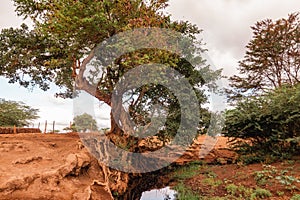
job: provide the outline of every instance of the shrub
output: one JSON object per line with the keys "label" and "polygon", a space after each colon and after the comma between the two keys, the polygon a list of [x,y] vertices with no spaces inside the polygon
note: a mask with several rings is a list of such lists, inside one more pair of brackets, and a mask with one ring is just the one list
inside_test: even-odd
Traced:
{"label": "shrub", "polygon": [[256,188],[255,190],[251,195],[251,200],[254,199],[260,198],[264,198],[271,197],[272,196],[271,192],[265,189],[260,188]]}
{"label": "shrub", "polygon": [[224,131],[225,136],[232,138],[231,141],[235,150],[246,158],[252,157],[254,159],[249,162],[255,162],[262,161],[267,159],[272,161],[279,158],[288,158],[299,153],[300,131],[300,84],[293,86],[285,86],[275,90],[265,95],[257,97],[250,97],[238,103],[235,109],[229,110],[227,111]]}
{"label": "shrub", "polygon": [[297,194],[295,195],[290,199],[293,200],[300,200],[300,194]]}

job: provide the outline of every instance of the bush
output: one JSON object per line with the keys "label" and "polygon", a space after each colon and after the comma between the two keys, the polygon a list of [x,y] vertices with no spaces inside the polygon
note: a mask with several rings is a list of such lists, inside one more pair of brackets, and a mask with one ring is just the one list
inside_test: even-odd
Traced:
{"label": "bush", "polygon": [[291,199],[292,200],[299,200],[300,198],[300,194],[298,194],[294,195]]}
{"label": "bush", "polygon": [[263,199],[269,197],[273,196],[272,195],[271,192],[265,189],[260,188],[256,188],[254,192],[251,194],[251,198],[249,199],[258,199],[256,198]]}
{"label": "bush", "polygon": [[241,102],[238,103],[235,109],[229,110],[227,111],[224,131],[224,135],[233,139],[231,141],[235,150],[246,158],[252,157],[252,161],[256,162],[268,159],[288,158],[299,153],[300,125],[300,86],[299,84],[295,86],[285,86],[275,90],[265,95],[257,97],[250,97]]}

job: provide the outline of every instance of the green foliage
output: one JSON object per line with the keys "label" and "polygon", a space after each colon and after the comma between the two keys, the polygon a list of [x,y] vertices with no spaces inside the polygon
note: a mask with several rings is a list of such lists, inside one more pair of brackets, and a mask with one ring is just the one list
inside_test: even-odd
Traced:
{"label": "green foliage", "polygon": [[278,191],[276,192],[278,196],[283,196],[285,193],[282,191]]}
{"label": "green foliage", "polygon": [[300,107],[299,109],[300,95],[299,77],[300,65],[299,48],[300,36],[299,28],[300,22],[299,17],[299,13],[289,14],[288,19],[280,19],[275,21],[268,19],[257,22],[253,28],[253,37],[247,46],[245,58],[239,64],[240,76],[234,76],[230,78],[232,90],[228,92],[229,96],[229,100],[233,100],[235,108],[227,111],[226,116],[225,129],[225,135],[233,138],[232,141],[235,149],[240,153],[242,161],[246,163],[265,161],[271,162],[279,158],[288,158],[299,153],[299,137]]}
{"label": "green foliage", "polygon": [[21,85],[26,87],[38,85],[41,89],[45,90],[49,89],[50,83],[53,82],[57,85],[62,87],[62,91],[58,95],[65,97],[71,97],[73,92],[75,70],[80,62],[80,59],[85,58],[88,53],[100,43],[107,38],[122,31],[134,28],[147,26],[173,28],[188,32],[193,29],[193,26],[187,23],[171,23],[169,16],[162,15],[161,10],[167,6],[166,1],[161,1],[151,0],[149,5],[145,4],[142,0],[133,1],[129,0],[113,1],[107,0],[103,1],[85,0],[76,1],[70,0],[45,0],[41,1],[29,0],[14,0],[17,14],[25,18],[30,18],[34,24],[33,30],[29,30],[25,24],[16,29],[3,29],[0,35],[0,55],[1,59],[0,64],[1,68],[0,75],[4,76],[9,79],[11,83],[17,82]]}
{"label": "green foliage", "polygon": [[38,110],[26,105],[22,102],[8,101],[4,99],[0,99],[0,126],[16,126],[18,127],[29,126],[31,121],[35,119],[39,118],[37,114]]}
{"label": "green foliage", "polygon": [[268,165],[264,165],[264,170],[260,171],[256,171],[254,174],[254,178],[256,181],[258,185],[262,185],[264,186],[268,184],[270,185],[271,184],[276,182],[281,184],[281,185],[285,186],[285,189],[290,190],[294,190],[298,189],[295,185],[295,184],[300,182],[300,180],[294,176],[288,175],[289,171],[290,170],[286,170],[278,171],[274,166]]}
{"label": "green foliage", "polygon": [[[14,0],[17,14],[26,18],[32,19],[34,23],[34,29],[30,31],[24,23],[20,28],[14,29],[3,29],[0,35],[0,52],[1,60],[0,64],[1,68],[0,75],[9,78],[11,83],[17,82],[21,85],[26,87],[37,85],[45,90],[49,89],[50,83],[53,82],[57,85],[62,87],[62,92],[57,94],[63,97],[71,97],[74,85],[74,78],[82,63],[81,59],[86,58],[95,47],[106,39],[118,33],[135,28],[146,27],[151,27],[168,28],[177,31],[194,38],[194,35],[200,32],[195,26],[187,22],[172,22],[169,16],[161,12],[167,5],[167,1],[152,0],[147,3],[142,0],[120,0],[116,1],[107,0],[103,1],[85,0],[76,1],[70,0],[46,0],[42,1],[28,0]],[[104,79],[109,79],[115,82],[115,78],[119,78],[124,73],[124,69],[133,67],[136,63],[132,62],[132,58],[124,61],[120,64],[116,70],[118,77],[111,77],[112,68],[108,68],[103,71]],[[155,57],[162,58],[156,54],[149,54],[147,58],[144,54],[135,53],[134,60],[140,62],[148,59],[148,62]],[[98,90],[103,93],[106,88],[103,87]],[[133,55],[124,55],[123,58],[129,58]],[[170,55],[164,60],[171,60]],[[182,72],[189,69],[187,66]],[[167,54],[160,53],[163,57]],[[175,60],[171,62],[179,62]]]}
{"label": "green foliage", "polygon": [[257,184],[261,186],[265,186],[267,184],[273,181],[274,181],[274,179],[277,173],[277,171],[275,167],[268,165],[264,166],[265,169],[262,171],[256,171],[254,174],[254,178]]}
{"label": "green foliage", "polygon": [[85,114],[79,115],[74,117],[73,122],[74,120],[74,129],[77,131],[82,132],[82,131],[84,132],[88,130],[91,131],[95,131],[99,128],[97,128],[97,123],[95,119],[90,115],[86,113],[83,113]]}
{"label": "green foliage", "polygon": [[226,188],[227,193],[229,193],[231,195],[235,196],[238,191],[238,186],[234,184],[228,184],[230,185],[226,185],[225,190]]}
{"label": "green foliage", "polygon": [[252,191],[250,188],[250,190],[246,188],[243,186],[239,185],[239,186],[232,183],[227,185],[226,184],[225,188],[227,192],[230,195],[234,197],[246,197],[250,196],[250,195]]}
{"label": "green foliage", "polygon": [[296,183],[300,183],[300,179],[297,178],[293,176],[289,175],[285,175],[285,172],[284,172],[282,173],[281,174],[281,175],[276,176],[276,180],[283,185],[284,185],[287,190],[299,190],[299,188],[295,186]]}
{"label": "green foliage", "polygon": [[200,200],[200,197],[196,194],[191,189],[186,187],[184,183],[180,182],[182,183],[177,184],[174,189],[178,192],[177,198],[175,199],[182,200]]}
{"label": "green foliage", "polygon": [[243,187],[245,186],[238,186],[234,184],[230,184],[225,187],[225,188],[229,195],[242,199],[247,199],[251,200],[262,199],[273,196],[272,195],[271,192],[265,189],[259,188],[254,189]]}
{"label": "green foliage", "polygon": [[259,199],[263,199],[269,197],[273,196],[272,195],[270,191],[265,189],[260,188],[256,188],[252,194],[251,195],[251,200]]}
{"label": "green foliage", "polygon": [[202,163],[190,163],[176,170],[173,176],[174,179],[179,180],[183,180],[191,178],[198,174],[199,172],[200,167],[202,167]]}
{"label": "green foliage", "polygon": [[206,178],[202,180],[203,185],[213,187],[217,187],[223,183],[221,180],[217,180],[214,178]]}
{"label": "green foliage", "polygon": [[297,194],[295,195],[290,199],[293,200],[300,200],[300,194]]}
{"label": "green foliage", "polygon": [[300,135],[300,108],[299,104],[300,100],[300,85],[290,86],[287,85],[270,92],[263,96],[257,97],[250,97],[238,103],[235,109],[227,111],[225,126],[225,136],[231,137],[235,149],[242,155],[246,156],[246,159],[250,158],[255,159],[251,161],[260,161],[268,159],[286,158],[296,154],[300,151],[298,139]]}

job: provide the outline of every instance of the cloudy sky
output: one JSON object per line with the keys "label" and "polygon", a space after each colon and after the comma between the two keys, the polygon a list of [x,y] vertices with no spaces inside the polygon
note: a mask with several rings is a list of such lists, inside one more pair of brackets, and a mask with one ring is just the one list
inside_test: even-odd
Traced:
{"label": "cloudy sky", "polygon": [[[208,55],[216,68],[223,68],[225,75],[229,76],[236,73],[237,63],[243,58],[245,51],[245,47],[251,38],[252,33],[250,27],[260,20],[268,18],[275,19],[287,17],[289,13],[300,11],[300,0],[213,0],[170,0],[169,4],[168,13],[173,15],[173,19],[180,20],[187,20],[199,26],[203,31],[201,36],[207,44]],[[43,124],[46,119],[50,123],[55,120],[58,125],[57,129],[67,126],[73,117],[73,101],[54,98],[55,88],[47,92],[43,92],[38,89],[32,91],[22,88],[17,85],[8,84],[6,79],[0,77],[0,98],[4,98],[8,100],[22,101],[31,106],[40,109],[39,114],[41,118],[34,122],[35,126],[40,122]],[[14,12],[13,4],[11,0],[1,0],[0,13],[0,29],[11,27],[18,27],[22,21]],[[108,118],[107,112],[97,112],[99,126],[104,127],[109,125],[108,121],[103,120]]]}

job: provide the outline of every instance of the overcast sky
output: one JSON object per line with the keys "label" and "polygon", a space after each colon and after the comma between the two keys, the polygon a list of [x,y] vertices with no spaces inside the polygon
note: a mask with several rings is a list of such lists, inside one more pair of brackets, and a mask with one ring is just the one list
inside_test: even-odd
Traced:
{"label": "overcast sky", "polygon": [[[237,73],[236,69],[238,65],[237,62],[243,58],[245,51],[245,47],[251,38],[252,34],[250,27],[260,20],[268,18],[275,19],[287,17],[289,13],[300,11],[300,0],[205,0],[170,0],[169,4],[168,13],[172,15],[175,20],[187,20],[199,26],[203,31],[201,36],[207,44],[208,54],[215,67],[224,69],[224,74],[228,76]],[[36,125],[39,121],[43,124],[46,119],[50,122],[55,120],[57,124],[60,124],[59,129],[68,125],[73,117],[73,105],[72,100],[66,100],[54,98],[55,89],[48,92],[43,92],[38,89],[32,91],[22,88],[17,85],[8,84],[4,78],[0,78],[0,98],[4,98],[10,100],[22,101],[31,106],[40,109],[40,114],[41,118],[35,122]],[[0,29],[19,26],[22,20],[15,15],[12,0],[1,0],[0,13]],[[108,121],[102,120],[110,117],[104,112],[98,112],[97,117],[101,127],[108,126]]]}

